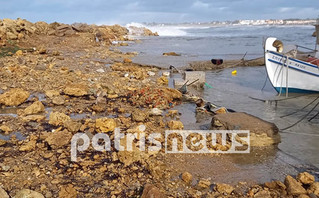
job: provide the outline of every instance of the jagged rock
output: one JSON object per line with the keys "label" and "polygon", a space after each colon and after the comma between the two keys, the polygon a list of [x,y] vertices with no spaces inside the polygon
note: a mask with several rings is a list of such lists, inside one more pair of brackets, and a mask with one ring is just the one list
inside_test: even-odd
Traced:
{"label": "jagged rock", "polygon": [[201,189],[205,189],[209,188],[211,184],[210,180],[206,179],[200,179],[197,185],[198,188]]}
{"label": "jagged rock", "polygon": [[254,198],[272,198],[271,193],[267,190],[262,190],[258,192],[254,195]]}
{"label": "jagged rock", "polygon": [[166,52],[162,54],[164,55],[162,56],[180,56],[182,55],[175,53],[177,52]]}
{"label": "jagged rock", "polygon": [[52,52],[52,55],[55,56],[59,56],[61,53],[58,51],[56,50]]}
{"label": "jagged rock", "polygon": [[140,161],[140,162],[144,160],[147,156],[146,156],[145,152],[140,151],[139,149],[134,149],[133,147],[133,151],[119,151],[118,154],[118,158],[124,165],[125,166],[130,166],[132,163]]}
{"label": "jagged rock", "polygon": [[59,30],[70,29],[71,29],[71,26],[69,25],[63,24],[59,26],[55,29]]}
{"label": "jagged rock", "polygon": [[110,118],[98,118],[100,119],[96,119],[96,121],[95,125],[96,129],[98,132],[102,132],[106,133],[112,131],[114,131],[116,127],[116,123],[114,119]]}
{"label": "jagged rock", "polygon": [[231,185],[227,184],[220,183],[216,184],[215,189],[217,192],[222,193],[227,193],[228,195],[232,193],[234,190],[234,189]]}
{"label": "jagged rock", "polygon": [[167,114],[165,115],[168,116],[173,117],[178,115],[179,114],[178,110],[169,110]]}
{"label": "jagged rock", "polygon": [[30,151],[35,149],[36,145],[36,140],[31,140],[21,146],[19,149],[19,151]]}
{"label": "jagged rock", "polygon": [[313,183],[312,183],[308,190],[310,192],[314,194],[319,197],[319,182],[315,182]]}
{"label": "jagged rock", "polygon": [[21,50],[19,50],[15,52],[15,55],[18,56],[22,56],[23,55],[23,51]]}
{"label": "jagged rock", "polygon": [[162,89],[164,93],[165,97],[166,97],[170,100],[177,99],[181,99],[182,97],[182,93],[176,89],[169,88],[166,88]]}
{"label": "jagged rock", "polygon": [[74,23],[76,24],[72,24],[72,27],[75,31],[80,32],[91,32],[92,30],[92,26],[88,25],[89,24],[79,23]]}
{"label": "jagged rock", "polygon": [[43,198],[45,197],[41,194],[37,192],[27,189],[22,189],[24,190],[21,190],[18,192],[17,193],[13,198]]}
{"label": "jagged rock", "polygon": [[182,180],[188,184],[190,184],[192,182],[193,176],[188,172],[184,172],[182,175]]}
{"label": "jagged rock", "polygon": [[43,120],[45,120],[46,117],[43,115],[27,115],[29,116],[22,117],[23,122],[29,122],[34,121],[39,122]]}
{"label": "jagged rock", "polygon": [[132,120],[137,122],[141,122],[145,121],[148,116],[146,113],[140,110],[137,110],[136,108],[136,110],[132,112],[131,116]]}
{"label": "jagged rock", "polygon": [[280,181],[274,181],[270,182],[266,182],[265,184],[265,188],[266,187],[270,189],[278,189],[285,190],[286,188],[285,184],[284,184]]}
{"label": "jagged rock", "polygon": [[53,104],[58,105],[63,105],[65,102],[65,100],[63,96],[55,96],[57,97],[53,97],[52,102]]}
{"label": "jagged rock", "polygon": [[67,86],[64,90],[64,93],[71,96],[81,96],[88,95],[88,91],[86,86],[77,84],[75,85],[71,85]]}
{"label": "jagged rock", "polygon": [[150,30],[144,27],[129,26],[128,28],[130,32],[131,35],[142,36],[158,36],[158,33],[156,32],[154,33]]}
{"label": "jagged rock", "polygon": [[287,193],[294,196],[298,195],[305,194],[307,193],[305,189],[303,188],[301,183],[300,183],[295,179],[289,175],[285,178],[285,184],[287,188]]}
{"label": "jagged rock", "polygon": [[5,125],[1,125],[0,128],[0,132],[4,132],[4,133],[8,134],[13,131],[9,126]]}
{"label": "jagged rock", "polygon": [[3,198],[9,198],[9,196],[5,190],[0,187],[0,197]]}
{"label": "jagged rock", "polygon": [[122,61],[125,63],[132,63],[132,60],[127,58],[126,58]]}
{"label": "jagged rock", "polygon": [[43,48],[39,48],[41,49],[38,49],[38,53],[41,54],[46,54],[47,53],[47,49]]}
{"label": "jagged rock", "polygon": [[312,198],[310,196],[303,194],[301,195],[299,195],[298,198]]}
{"label": "jagged rock", "polygon": [[[2,146],[6,145],[7,141],[0,139],[0,146]],[[0,194],[1,194],[1,193],[0,192]]]}
{"label": "jagged rock", "polygon": [[49,27],[49,26],[46,22],[40,21],[41,22],[36,22],[34,25],[38,33],[40,33],[47,34]]}
{"label": "jagged rock", "polygon": [[41,103],[43,102],[37,101],[36,101],[25,109],[24,110],[24,115],[30,115],[39,113],[44,112],[45,108],[43,104]]}
{"label": "jagged rock", "polygon": [[7,32],[6,35],[7,39],[10,40],[17,40],[18,38],[19,37],[15,34],[11,32]]}
{"label": "jagged rock", "polygon": [[66,127],[69,131],[74,132],[80,131],[79,130],[81,127],[81,123],[73,120],[68,120],[64,122],[64,127]]}
{"label": "jagged rock", "polygon": [[161,76],[161,77],[157,79],[157,83],[160,85],[167,85],[169,81],[168,81],[167,77],[163,76]]}
{"label": "jagged rock", "polygon": [[280,135],[278,132],[279,130],[275,124],[268,122],[254,116],[245,113],[235,112],[237,113],[216,114],[212,119],[211,125],[211,129],[216,130],[250,130],[250,146],[267,146],[277,144],[281,141]]}
{"label": "jagged rock", "polygon": [[26,36],[22,33],[18,33],[17,38],[18,36],[18,40],[20,40],[24,38]]}
{"label": "jagged rock", "polygon": [[183,123],[180,121],[171,120],[168,122],[168,126],[170,130],[182,130],[184,127]]}
{"label": "jagged rock", "polygon": [[55,97],[60,95],[60,92],[55,90],[49,90],[45,92],[45,95],[49,98],[51,99]]}
{"label": "jagged rock", "polygon": [[48,136],[45,140],[52,148],[57,149],[57,148],[61,148],[66,145],[71,144],[72,133],[67,130],[62,130],[64,131],[59,131],[53,132],[48,134]]}
{"label": "jagged rock", "polygon": [[108,93],[107,98],[112,99],[120,97],[118,95],[118,94],[109,94]]}
{"label": "jagged rock", "polygon": [[227,109],[224,107],[220,107],[222,108],[219,108],[215,110],[213,110],[215,114],[222,114],[227,113]]}
{"label": "jagged rock", "polygon": [[30,93],[19,88],[14,88],[0,95],[0,104],[3,104],[7,106],[17,106],[21,104],[27,100],[30,95]]}
{"label": "jagged rock", "polygon": [[157,32],[154,33],[150,30],[146,28],[145,27],[143,32],[144,36],[159,36]]}
{"label": "jagged rock", "polygon": [[307,172],[302,172],[304,173],[299,173],[297,176],[297,180],[303,184],[313,184],[311,183],[315,182],[315,177]]}
{"label": "jagged rock", "polygon": [[69,185],[65,185],[61,186],[59,193],[59,198],[76,198],[77,196],[77,191],[72,184],[67,184]]}
{"label": "jagged rock", "polygon": [[44,64],[37,64],[34,69],[37,70],[41,71],[45,71],[47,68],[48,67]]}
{"label": "jagged rock", "polygon": [[67,121],[71,119],[71,118],[63,113],[57,112],[52,112],[49,117],[49,124],[56,126],[62,125]]}
{"label": "jagged rock", "polygon": [[103,112],[107,110],[105,109],[107,109],[105,104],[106,102],[104,97],[98,97],[97,100],[97,104],[95,104],[92,106],[92,110],[96,112]]}
{"label": "jagged rock", "polygon": [[151,184],[146,184],[144,187],[144,188],[141,198],[164,198],[165,196],[161,193],[157,187]]}

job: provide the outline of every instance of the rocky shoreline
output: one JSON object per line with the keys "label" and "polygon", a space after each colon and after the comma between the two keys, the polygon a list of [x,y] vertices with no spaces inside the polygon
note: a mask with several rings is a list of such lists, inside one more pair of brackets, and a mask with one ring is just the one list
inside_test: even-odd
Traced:
{"label": "rocky shoreline", "polygon": [[[180,113],[173,108],[185,102],[185,97],[192,98],[168,86],[168,78],[159,67],[134,64],[130,58],[136,56],[135,52],[124,53],[110,48],[112,44],[122,45],[130,40],[128,36],[129,30],[120,26],[101,26],[82,24],[69,25],[57,23],[48,24],[44,22],[33,23],[20,19],[15,20],[3,19],[0,23],[0,194],[0,198],[13,197],[19,198],[26,197],[58,197],[62,198],[71,197],[241,197],[319,197],[319,183],[315,181],[317,175],[303,172],[292,177],[288,175],[280,181],[270,181],[266,183],[253,185],[243,182],[233,185],[231,181],[223,183],[204,177],[199,177],[190,171],[182,171],[177,174],[167,163],[167,157],[163,149],[151,152],[142,152],[139,143],[142,133],[148,136],[156,132],[163,135],[157,139],[159,143],[164,143],[165,129],[178,130],[183,129],[185,124],[180,121]],[[221,112],[214,116],[204,110],[203,115],[212,120],[211,129],[249,129],[253,131],[255,142],[267,140],[268,144],[263,146],[275,147],[281,141],[275,126],[248,115],[236,114]],[[76,162],[71,160],[71,141],[73,136],[78,133],[86,134],[90,139],[97,134],[107,134],[111,141],[115,141],[114,128],[119,128],[123,134],[138,134],[130,151],[117,151],[115,144],[111,145],[110,151],[98,152],[91,146],[86,150],[78,154]],[[231,141],[226,146],[217,142],[216,149],[227,150]],[[223,161],[222,156],[212,153],[209,157]],[[157,35],[142,29],[142,34],[149,36]],[[253,124],[247,126],[241,123],[251,119]],[[227,162],[219,162],[222,167],[229,167]],[[183,167],[183,161],[176,166]],[[194,97],[192,104],[199,98]],[[196,156],[191,158],[196,161]],[[105,142],[99,142],[102,146]]]}

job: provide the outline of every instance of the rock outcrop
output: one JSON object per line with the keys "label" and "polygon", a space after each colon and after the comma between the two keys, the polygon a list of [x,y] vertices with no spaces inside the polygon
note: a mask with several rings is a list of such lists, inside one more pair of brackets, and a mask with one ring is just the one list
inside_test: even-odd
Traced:
{"label": "rock outcrop", "polygon": [[27,100],[30,95],[30,93],[29,92],[19,88],[13,88],[15,89],[10,89],[10,90],[0,95],[0,104],[2,104],[6,106],[17,106],[21,104]]}
{"label": "rock outcrop", "polygon": [[[27,21],[27,20],[19,18],[15,20],[11,19],[6,19],[0,20],[0,41],[18,40],[22,40],[26,41],[28,38],[40,35],[44,35],[60,37],[76,36],[82,33],[88,34],[92,34],[97,41],[106,43],[111,44],[115,40],[126,40],[126,36],[130,33],[128,29],[119,25],[114,25],[110,26],[104,25],[99,26],[95,25],[90,25],[82,23],[77,23],[70,25],[56,22],[49,24],[42,21],[34,23]],[[138,34],[146,36],[157,36],[158,34],[152,32],[146,28],[131,27]]]}
{"label": "rock outcrop", "polygon": [[280,135],[278,132],[279,130],[275,124],[268,122],[254,116],[250,115],[246,113],[238,113],[234,113],[218,114],[213,117],[211,124],[211,129],[216,130],[250,130],[250,146],[267,146],[277,144],[281,141]]}

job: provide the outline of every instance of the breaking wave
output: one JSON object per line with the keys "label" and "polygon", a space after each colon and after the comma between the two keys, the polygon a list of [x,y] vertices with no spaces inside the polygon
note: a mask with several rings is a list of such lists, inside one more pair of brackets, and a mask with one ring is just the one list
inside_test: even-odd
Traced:
{"label": "breaking wave", "polygon": [[156,32],[160,35],[158,36],[186,36],[189,34],[184,30],[189,29],[189,27],[175,26],[161,24],[151,25],[147,25],[133,22],[126,25],[126,29],[127,27],[131,31],[130,26],[139,27],[137,28],[142,28],[144,27],[151,30],[152,32]]}

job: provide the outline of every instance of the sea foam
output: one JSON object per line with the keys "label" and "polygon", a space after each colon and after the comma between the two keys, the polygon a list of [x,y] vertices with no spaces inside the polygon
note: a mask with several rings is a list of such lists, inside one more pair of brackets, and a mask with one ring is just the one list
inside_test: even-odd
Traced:
{"label": "sea foam", "polygon": [[156,32],[160,35],[158,36],[187,36],[187,31],[186,33],[185,29],[189,29],[189,27],[176,26],[170,25],[159,24],[153,25],[147,25],[133,22],[126,25],[126,26],[130,31],[133,29],[129,28],[132,26],[141,28],[144,27],[151,30],[152,32]]}

